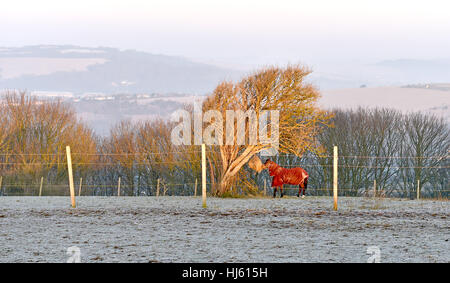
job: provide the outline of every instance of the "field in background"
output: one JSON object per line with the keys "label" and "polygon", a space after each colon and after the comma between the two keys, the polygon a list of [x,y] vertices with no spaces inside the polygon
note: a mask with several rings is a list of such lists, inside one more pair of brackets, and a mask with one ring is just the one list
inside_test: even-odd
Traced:
{"label": "field in background", "polygon": [[322,95],[319,104],[326,109],[337,108],[347,109],[360,107],[359,106],[371,108],[375,107],[384,108],[382,107],[393,108],[404,113],[417,111],[421,111],[425,113],[433,114],[439,117],[443,117],[450,123],[450,91],[449,84],[430,84],[424,86],[420,85],[416,85],[401,87],[370,87],[346,89],[342,89],[326,90],[322,91]]}
{"label": "field in background", "polygon": [[380,262],[449,262],[449,228],[450,207],[448,201],[365,198],[339,198],[339,211],[333,211],[331,197],[283,198],[220,199],[208,197],[208,208],[201,209],[201,198],[187,197],[77,197],[77,209],[70,208],[70,199],[66,197],[0,197],[0,240],[2,244],[0,251],[0,262],[67,262],[67,248],[75,246],[81,249],[81,262],[366,262],[370,256],[367,252],[369,247],[376,246],[380,249]]}

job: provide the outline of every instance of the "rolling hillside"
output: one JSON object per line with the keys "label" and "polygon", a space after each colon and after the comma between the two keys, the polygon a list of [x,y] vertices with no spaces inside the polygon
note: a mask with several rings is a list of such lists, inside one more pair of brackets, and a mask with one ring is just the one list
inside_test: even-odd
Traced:
{"label": "rolling hillside", "polygon": [[[112,48],[91,48],[71,46],[40,45],[16,48],[0,48],[0,90],[11,89],[26,90],[30,93],[48,99],[59,97],[73,104],[80,117],[92,126],[99,134],[106,135],[112,125],[123,119],[138,120],[160,117],[167,119],[172,112],[197,99],[202,99],[204,95],[211,92],[220,80],[237,80],[245,72],[190,61],[185,58],[152,54],[130,50],[120,50]],[[349,71],[340,67],[333,78],[314,72],[311,81],[321,89],[320,105],[324,108],[389,107],[404,111],[422,111],[442,116],[450,121],[450,83],[407,84],[402,87],[394,86],[376,86],[376,80],[383,78],[379,83],[387,82],[386,78],[400,82],[403,76],[410,81],[421,81],[433,78],[450,78],[450,61],[446,60],[427,61],[407,60],[392,60],[379,63],[360,70],[361,75],[375,79],[366,87],[365,83],[371,81],[364,79],[355,79]]]}
{"label": "rolling hillside", "polygon": [[240,72],[201,63],[195,63],[181,57],[158,55],[131,50],[120,50],[112,48],[89,48],[74,46],[51,46],[41,45],[16,48],[0,48],[0,89],[26,89],[30,91],[37,91],[70,92],[76,94],[89,92],[108,93],[166,93],[170,92],[187,93],[203,93],[210,92],[218,82],[227,79],[234,79],[240,77]]}

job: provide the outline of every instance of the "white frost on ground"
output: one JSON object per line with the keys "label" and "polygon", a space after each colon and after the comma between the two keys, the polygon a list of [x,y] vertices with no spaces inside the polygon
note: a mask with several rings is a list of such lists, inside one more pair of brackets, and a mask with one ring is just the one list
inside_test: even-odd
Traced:
{"label": "white frost on ground", "polygon": [[332,211],[332,199],[328,197],[308,197],[304,199],[290,198],[228,199],[208,198],[208,209],[201,209],[201,198],[188,197],[77,197],[77,209],[70,208],[70,199],[66,197],[0,197],[0,262],[67,262],[67,247],[76,246],[81,248],[81,262],[366,262],[369,257],[366,250],[370,246],[378,246],[381,251],[381,262],[450,262],[449,237],[450,202],[429,200],[414,201],[406,200],[358,198],[339,198],[339,211]]}

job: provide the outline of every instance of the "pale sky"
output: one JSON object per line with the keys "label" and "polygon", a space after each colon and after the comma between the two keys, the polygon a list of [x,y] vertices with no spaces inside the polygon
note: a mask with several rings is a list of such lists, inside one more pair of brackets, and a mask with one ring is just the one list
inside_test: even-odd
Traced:
{"label": "pale sky", "polygon": [[101,46],[140,50],[158,54],[177,55],[203,61],[217,62],[232,65],[246,65],[294,62],[317,62],[372,61],[403,58],[422,59],[450,58],[450,1],[439,0],[405,1],[383,0],[372,1],[342,0],[320,0],[298,1],[276,0],[267,1],[261,0],[172,0],[154,1],[124,0],[120,1],[108,0],[95,1],[91,0],[58,1],[50,0],[31,1],[19,0],[1,0],[0,11],[0,47],[46,44],[71,44],[92,47]]}

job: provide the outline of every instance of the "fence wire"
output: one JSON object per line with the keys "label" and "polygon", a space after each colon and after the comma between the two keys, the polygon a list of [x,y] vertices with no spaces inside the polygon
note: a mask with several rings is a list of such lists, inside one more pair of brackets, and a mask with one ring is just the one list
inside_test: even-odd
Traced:
{"label": "fence wire", "polygon": [[[163,160],[169,155],[175,155],[171,158],[179,158],[178,154],[200,154],[201,150],[190,150],[188,151],[147,152],[123,153],[95,153],[91,154],[78,152],[71,153],[73,166],[75,171],[86,170],[101,173],[101,170],[115,172],[112,176],[104,176],[105,181],[99,181],[94,178],[90,178],[81,184],[81,195],[102,195],[113,196],[118,187],[117,181],[118,177],[123,176],[126,169],[135,168],[144,168],[141,174],[146,174],[147,171],[156,167],[164,169],[166,165],[178,168],[200,167],[200,160]],[[0,195],[68,195],[68,182],[41,183],[35,181],[17,182],[20,178],[14,175],[15,170],[34,170],[26,168],[39,167],[46,167],[47,171],[55,170],[64,171],[67,164],[65,151],[54,153],[0,153]],[[414,170],[443,170],[448,173],[450,155],[434,156],[366,156],[342,155],[338,157],[339,170],[363,169],[384,170],[388,171],[409,169]],[[163,195],[195,195],[195,183],[198,187],[197,191],[201,191],[201,182],[199,174],[197,183],[193,180],[173,182],[162,179],[158,191],[156,177],[152,176],[151,181],[137,183],[133,180],[122,179],[121,190],[123,195],[155,195],[159,193]],[[287,168],[302,167],[312,171],[313,168],[331,170],[333,166],[330,161],[334,156],[306,156],[300,157],[290,154],[279,153],[273,160],[282,160],[279,165]],[[383,196],[398,196],[413,195],[416,190],[416,183],[410,184],[398,184],[397,188],[390,186],[386,188],[377,188],[376,192]],[[425,186],[420,188],[423,196],[448,198],[450,190],[446,187],[430,189],[430,187]],[[366,196],[373,192],[373,188],[367,186],[363,188],[338,188],[339,195],[351,195]],[[316,185],[307,189],[307,195],[329,195],[333,192],[331,186],[324,188]],[[258,193],[262,195],[274,191],[269,186],[257,181]],[[212,192],[218,182],[207,182],[208,192]],[[283,186],[286,192],[297,191],[298,187]],[[58,179],[56,172],[49,173],[45,179]],[[391,163],[384,166],[377,164],[378,160]],[[296,161],[291,163],[285,161],[291,157]],[[78,193],[80,185],[75,183],[75,187]],[[427,165],[419,165],[425,161],[428,161]],[[183,180],[182,176],[172,178]],[[443,180],[444,184],[448,184],[448,180]],[[208,150],[207,154],[216,153]],[[322,159],[330,159],[327,163]],[[211,177],[208,168],[208,177]],[[31,178],[37,179],[37,175]]]}

